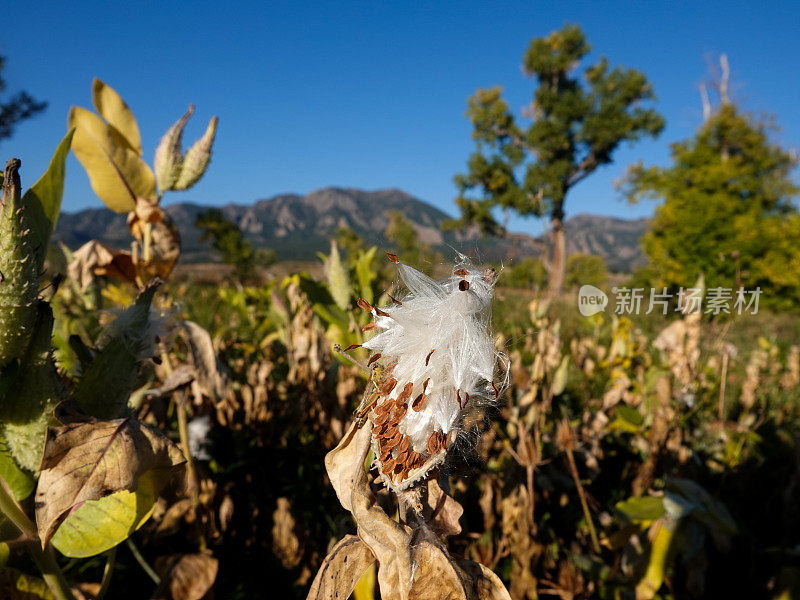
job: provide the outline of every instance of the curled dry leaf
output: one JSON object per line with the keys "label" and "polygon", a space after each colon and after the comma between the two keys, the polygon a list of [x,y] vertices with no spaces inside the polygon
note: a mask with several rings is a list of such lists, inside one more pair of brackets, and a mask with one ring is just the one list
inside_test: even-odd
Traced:
{"label": "curled dry leaf", "polygon": [[191,353],[197,379],[208,396],[215,400],[224,396],[226,387],[223,367],[218,360],[210,334],[199,325],[191,321],[182,321],[180,331],[188,345]]}
{"label": "curled dry leaf", "polygon": [[129,213],[127,223],[132,235],[143,248],[146,240],[149,236],[150,257],[145,257],[140,250],[135,261],[138,273],[141,279],[146,281],[154,277],[168,278],[180,255],[181,245],[181,238],[177,227],[172,219],[155,201],[142,198],[137,198],[135,210]]}
{"label": "curled dry leaf", "polygon": [[160,434],[129,418],[110,421],[95,421],[48,429],[43,460],[35,499],[37,528],[44,545],[49,541],[65,517],[76,507],[87,501],[96,500],[119,490],[135,491],[139,477],[148,471],[159,470],[168,471],[186,461],[177,446]]}
{"label": "curled dry leaf", "polygon": [[308,600],[326,600],[336,598],[348,598],[352,593],[361,577],[375,561],[375,557],[370,549],[358,536],[348,535],[338,542],[325,559],[318,572],[311,586],[308,596]]}
{"label": "curled dry leaf", "polygon": [[195,378],[194,369],[188,365],[181,365],[172,371],[160,387],[150,390],[148,395],[158,397],[164,397],[178,389],[191,384]]}
{"label": "curled dry leaf", "polygon": [[[384,600],[431,600],[450,598],[464,598],[480,600],[511,599],[496,575],[476,563],[452,558],[431,531],[431,523],[426,521],[425,511],[416,517],[421,521],[413,528],[390,518],[378,504],[368,484],[367,472],[363,466],[370,449],[371,426],[359,428],[353,423],[338,446],[326,456],[325,465],[341,504],[350,511],[357,523],[358,537],[371,551],[378,563],[378,579],[381,595]],[[333,551],[318,574],[308,598],[318,600],[346,597],[352,590],[349,586],[352,576],[338,578],[335,574],[335,557]],[[443,493],[436,485],[430,495],[440,506],[441,515],[448,514],[444,520],[452,531],[452,520],[458,512],[454,505],[440,499]],[[413,504],[415,491],[402,492],[401,503]],[[365,560],[364,569],[371,564]],[[330,587],[322,587],[327,581]]]}
{"label": "curled dry leaf", "polygon": [[131,255],[130,253],[114,249],[93,239],[79,248],[73,255],[73,260],[68,267],[68,276],[77,282],[82,289],[86,289],[97,276],[106,276],[130,282],[135,282],[136,274]]}
{"label": "curled dry leaf", "polygon": [[154,595],[152,600],[201,600],[211,588],[216,578],[218,570],[218,560],[207,554],[175,555],[156,559],[155,568],[161,575],[162,579],[158,589]]}
{"label": "curled dry leaf", "polygon": [[459,521],[464,511],[463,507],[454,499],[442,489],[436,479],[432,478],[427,481],[427,488],[425,496],[425,505],[423,512],[430,527],[437,534],[445,536],[457,535],[462,531]]}

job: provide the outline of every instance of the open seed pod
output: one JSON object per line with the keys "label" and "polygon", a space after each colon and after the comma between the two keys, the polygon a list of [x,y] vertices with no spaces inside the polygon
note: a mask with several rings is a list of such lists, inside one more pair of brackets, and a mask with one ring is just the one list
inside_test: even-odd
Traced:
{"label": "open seed pod", "polygon": [[472,600],[510,600],[510,596],[497,575],[481,564],[450,555],[445,547],[444,537],[460,532],[458,521],[463,509],[455,500],[444,493],[432,477],[427,477],[427,485],[400,492],[398,498],[401,509],[401,522],[393,520],[379,505],[370,487],[364,463],[371,446],[371,432],[368,422],[359,428],[359,421],[355,421],[335,449],[326,456],[325,465],[332,484],[343,507],[351,512],[357,526],[358,536],[348,535],[335,546],[324,560],[309,590],[308,600],[332,600],[349,597],[361,577],[370,565],[377,561],[377,578],[381,596],[385,600],[441,600],[457,598]]}
{"label": "open seed pod", "polygon": [[389,259],[397,263],[400,277],[408,291],[398,299],[391,297],[392,305],[382,308],[373,307],[363,299],[358,301],[359,307],[372,313],[374,321],[368,329],[378,333],[362,346],[373,352],[368,364],[379,366],[381,374],[367,403],[371,407],[373,448],[383,483],[393,491],[401,491],[422,480],[428,472],[443,461],[468,412],[483,404],[496,402],[507,377],[503,375],[497,384],[497,365],[500,354],[495,349],[489,326],[489,306],[493,296],[496,271],[475,269],[464,257],[448,279],[436,281],[400,261],[390,253]]}

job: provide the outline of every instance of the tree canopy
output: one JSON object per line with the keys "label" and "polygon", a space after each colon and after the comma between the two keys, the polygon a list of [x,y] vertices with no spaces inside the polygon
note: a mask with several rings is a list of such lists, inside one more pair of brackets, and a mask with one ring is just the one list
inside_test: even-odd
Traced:
{"label": "tree canopy", "polygon": [[549,262],[551,293],[558,292],[563,285],[565,263],[564,204],[570,189],[600,166],[610,163],[614,152],[622,141],[634,142],[645,136],[656,136],[662,129],[665,121],[655,110],[641,106],[642,102],[654,99],[652,88],[643,73],[632,69],[611,68],[607,59],[601,58],[583,70],[582,78],[576,74],[577,67],[590,51],[590,45],[577,25],[567,25],[545,37],[533,39],[523,58],[523,72],[537,82],[532,104],[521,116],[531,122],[526,127],[513,115],[499,87],[478,90],[468,101],[467,117],[472,121],[477,150],[469,159],[467,173],[456,175],[455,181],[460,193],[456,201],[462,216],[453,226],[479,225],[484,232],[496,234],[504,230],[495,218],[495,210],[513,211],[522,216],[550,216],[553,245]]}
{"label": "tree canopy", "polygon": [[[13,135],[14,128],[18,123],[43,111],[46,107],[48,103],[38,101],[25,91],[21,91],[13,95],[5,101],[0,101],[0,141],[9,138]],[[0,96],[6,91],[7,83],[0,75]],[[5,68],[5,61],[4,57],[0,56],[0,73]]]}
{"label": "tree canopy", "polygon": [[797,162],[796,157],[770,141],[766,125],[743,113],[734,104],[723,104],[703,125],[693,138],[673,144],[671,148],[672,164],[665,168],[636,165],[630,169],[623,190],[631,201],[648,197],[663,200],[643,241],[643,247],[650,261],[655,284],[673,287],[690,286],[702,272],[709,287],[746,288],[762,287],[764,302],[771,303],[795,304],[800,297],[800,216],[791,201],[799,190],[789,175]]}

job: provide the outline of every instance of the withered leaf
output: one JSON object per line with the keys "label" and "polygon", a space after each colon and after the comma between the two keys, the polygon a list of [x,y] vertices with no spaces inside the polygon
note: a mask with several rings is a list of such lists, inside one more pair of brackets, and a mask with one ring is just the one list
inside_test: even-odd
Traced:
{"label": "withered leaf", "polygon": [[147,236],[146,230],[149,226],[150,249],[151,255],[149,261],[145,263],[141,254],[138,258],[137,270],[141,279],[146,281],[154,277],[168,278],[179,257],[181,248],[181,238],[177,227],[171,217],[157,204],[153,201],[142,198],[137,198],[136,209],[128,215],[127,224],[134,238],[142,244]]}
{"label": "withered leaf", "polygon": [[176,555],[157,558],[155,565],[162,578],[161,584],[154,595],[152,600],[199,600],[205,596],[214,583],[218,570],[218,560],[207,554]]}
{"label": "withered leaf", "polygon": [[[378,504],[369,486],[367,473],[363,465],[370,448],[370,427],[359,428],[353,423],[338,446],[326,456],[325,463],[329,476],[342,505],[352,513],[358,528],[358,539],[362,540],[378,562],[378,579],[381,596],[384,600],[423,600],[461,598],[480,600],[510,600],[510,596],[497,577],[489,570],[476,563],[455,559],[449,555],[443,545],[431,536],[419,538],[409,527],[390,518]],[[440,512],[441,526],[452,531],[457,525],[458,510],[457,503],[450,504],[437,484],[431,495]],[[309,599],[332,597],[315,595],[323,581],[333,581],[337,578],[335,562],[326,560],[316,578]],[[401,503],[413,504],[413,490],[399,493]],[[349,592],[353,588],[331,588],[333,593]],[[347,583],[354,576],[348,574]],[[426,510],[421,517],[426,518]]]}
{"label": "withered leaf", "polygon": [[427,492],[425,500],[425,514],[432,529],[437,533],[446,536],[457,535],[462,531],[459,521],[464,511],[463,507],[454,499],[442,489],[436,479],[432,478],[427,481]]}
{"label": "withered leaf", "polygon": [[179,330],[189,346],[197,378],[203,387],[206,394],[213,399],[221,398],[225,392],[225,381],[224,368],[218,360],[211,337],[208,331],[199,325],[191,321],[183,321]]}
{"label": "withered leaf", "polygon": [[331,600],[348,598],[352,593],[361,577],[376,559],[370,549],[358,536],[348,535],[343,538],[331,551],[323,562],[311,586],[308,596],[308,600]]}
{"label": "withered leaf", "polygon": [[68,266],[68,276],[77,282],[83,290],[98,276],[106,276],[130,282],[135,282],[135,271],[130,253],[114,249],[95,240],[86,243],[73,253],[73,259]]}
{"label": "withered leaf", "polygon": [[98,421],[74,424],[56,428],[48,428],[40,475],[35,499],[37,528],[44,545],[49,541],[61,522],[72,509],[84,502],[99,499],[111,493],[122,490],[136,491],[138,477],[149,471],[157,469],[167,471],[186,461],[177,446],[162,435],[129,418],[110,421]]}

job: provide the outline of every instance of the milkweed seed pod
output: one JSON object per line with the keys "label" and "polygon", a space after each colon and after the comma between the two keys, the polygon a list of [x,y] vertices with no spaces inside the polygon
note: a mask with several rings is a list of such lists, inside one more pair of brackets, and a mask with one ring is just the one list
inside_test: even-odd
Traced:
{"label": "milkweed seed pod", "polygon": [[403,490],[420,480],[434,467],[442,462],[466,414],[478,404],[497,401],[502,387],[507,383],[507,373],[500,374],[498,383],[498,360],[504,356],[495,349],[489,325],[489,309],[496,277],[495,269],[477,270],[463,257],[451,277],[438,282],[399,261],[396,256],[387,253],[391,261],[397,263],[400,277],[408,292],[399,298],[391,298],[391,305],[383,308],[372,307],[362,299],[357,305],[373,314],[376,335],[362,346],[372,352],[370,364],[377,362],[381,367],[381,375],[374,392],[372,414],[373,425],[372,442],[383,482],[394,491]]}
{"label": "milkweed seed pod", "polygon": [[33,236],[24,207],[20,198],[20,181],[18,172],[21,162],[17,159],[10,159],[6,165],[3,183],[3,193],[0,202],[0,369],[25,351],[30,340],[37,314],[38,281],[39,277],[33,244]]}

